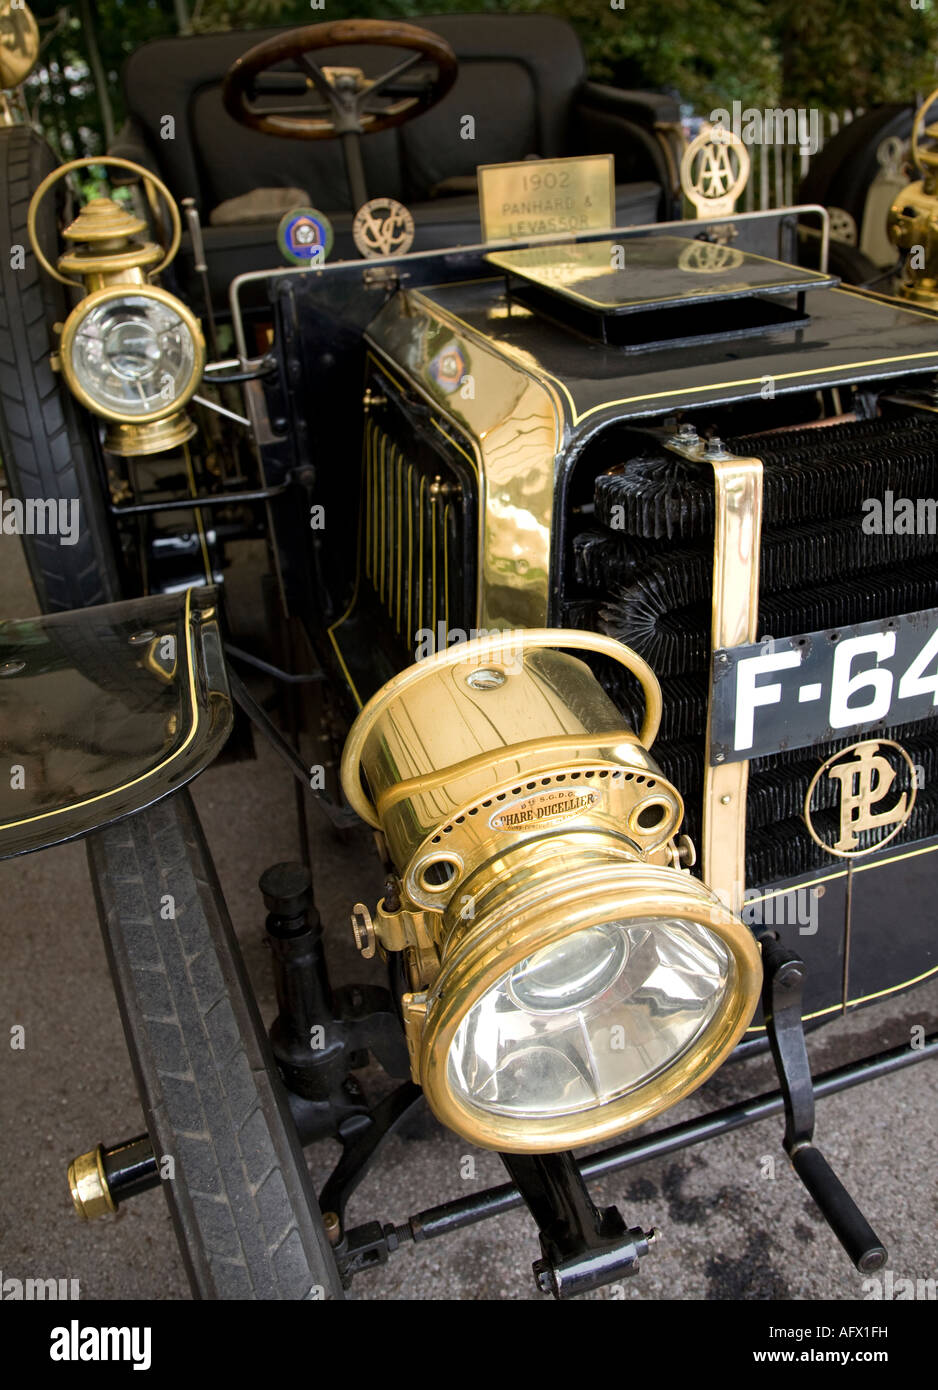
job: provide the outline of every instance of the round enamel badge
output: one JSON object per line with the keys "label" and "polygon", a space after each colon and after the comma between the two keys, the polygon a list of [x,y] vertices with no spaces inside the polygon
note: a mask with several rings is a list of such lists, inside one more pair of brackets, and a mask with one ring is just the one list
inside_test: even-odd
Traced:
{"label": "round enamel badge", "polygon": [[333,246],[333,230],[331,222],[323,213],[314,208],[300,207],[288,211],[281,219],[278,227],[277,240],[280,251],[287,261],[298,265],[309,265],[325,261]]}

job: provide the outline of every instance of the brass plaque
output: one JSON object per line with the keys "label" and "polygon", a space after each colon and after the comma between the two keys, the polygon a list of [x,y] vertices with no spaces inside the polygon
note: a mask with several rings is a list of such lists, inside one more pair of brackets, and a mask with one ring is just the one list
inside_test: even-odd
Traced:
{"label": "brass plaque", "polygon": [[612,229],[615,225],[614,160],[611,154],[541,160],[529,160],[478,167],[480,209],[483,241],[524,240],[538,236]]}

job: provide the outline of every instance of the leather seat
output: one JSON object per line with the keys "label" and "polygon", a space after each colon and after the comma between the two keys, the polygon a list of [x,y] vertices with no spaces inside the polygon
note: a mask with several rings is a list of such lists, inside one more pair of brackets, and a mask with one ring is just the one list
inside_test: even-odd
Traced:
{"label": "leather seat", "polygon": [[[680,113],[669,97],[623,92],[589,82],[579,41],[569,24],[549,16],[459,15],[422,18],[419,23],[449,41],[460,63],[456,84],[440,104],[412,121],[361,140],[366,183],[370,196],[391,196],[407,204],[416,220],[416,251],[477,242],[481,237],[477,199],[470,189],[477,165],[568,154],[611,153],[615,155],[617,221],[624,226],[676,215],[675,133]],[[136,50],[125,63],[123,81],[128,119],[109,152],[139,161],[161,176],[177,200],[194,196],[201,216],[213,297],[223,308],[231,278],[246,271],[272,268],[282,263],[275,239],[279,213],[255,222],[210,226],[211,213],[223,203],[259,188],[302,188],[335,225],[334,258],[357,256],[350,231],[353,215],[339,140],[302,142],[260,134],[239,125],[222,109],[221,85],[231,63],[250,48],[283,28],[157,39]],[[373,76],[395,61],[394,50],[363,46],[331,49],[318,55],[320,62],[359,67]],[[185,289],[192,285],[191,254],[184,245],[177,268]],[[474,118],[474,138],[465,138],[467,114]]]}

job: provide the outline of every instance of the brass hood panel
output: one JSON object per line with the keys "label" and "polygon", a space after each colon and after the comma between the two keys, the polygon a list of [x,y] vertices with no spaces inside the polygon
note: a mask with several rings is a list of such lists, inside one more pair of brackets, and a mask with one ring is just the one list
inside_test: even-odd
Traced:
{"label": "brass hood panel", "polygon": [[[555,470],[563,441],[563,410],[556,393],[521,361],[509,360],[499,348],[465,332],[464,326],[449,318],[428,296],[414,292],[394,297],[371,325],[367,337],[375,351],[403,371],[415,388],[431,400],[446,423],[451,444],[470,457],[479,478],[480,509],[478,623],[484,629],[545,626],[548,618]],[[435,365],[448,353],[466,365],[461,383],[442,381]]]}

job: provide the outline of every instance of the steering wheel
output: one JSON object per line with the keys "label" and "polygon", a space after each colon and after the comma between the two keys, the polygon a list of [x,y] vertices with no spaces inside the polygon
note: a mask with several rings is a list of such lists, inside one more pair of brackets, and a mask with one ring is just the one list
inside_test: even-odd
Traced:
{"label": "steering wheel", "polygon": [[[221,90],[227,114],[251,129],[288,138],[315,140],[372,134],[406,122],[437,104],[451,88],[457,75],[457,59],[450,45],[438,35],[407,23],[375,20],[344,20],[296,28],[256,45],[230,67]],[[359,44],[410,50],[410,56],[378,77],[369,79],[357,68],[322,68],[309,55],[312,51]],[[325,104],[323,115],[253,108],[248,98],[260,89],[284,93],[302,91],[312,86]],[[290,74],[272,74],[263,85],[256,80],[271,67],[290,60],[302,75],[302,85]],[[435,75],[412,73],[409,82],[399,83],[404,74],[429,58],[435,65]]]}

